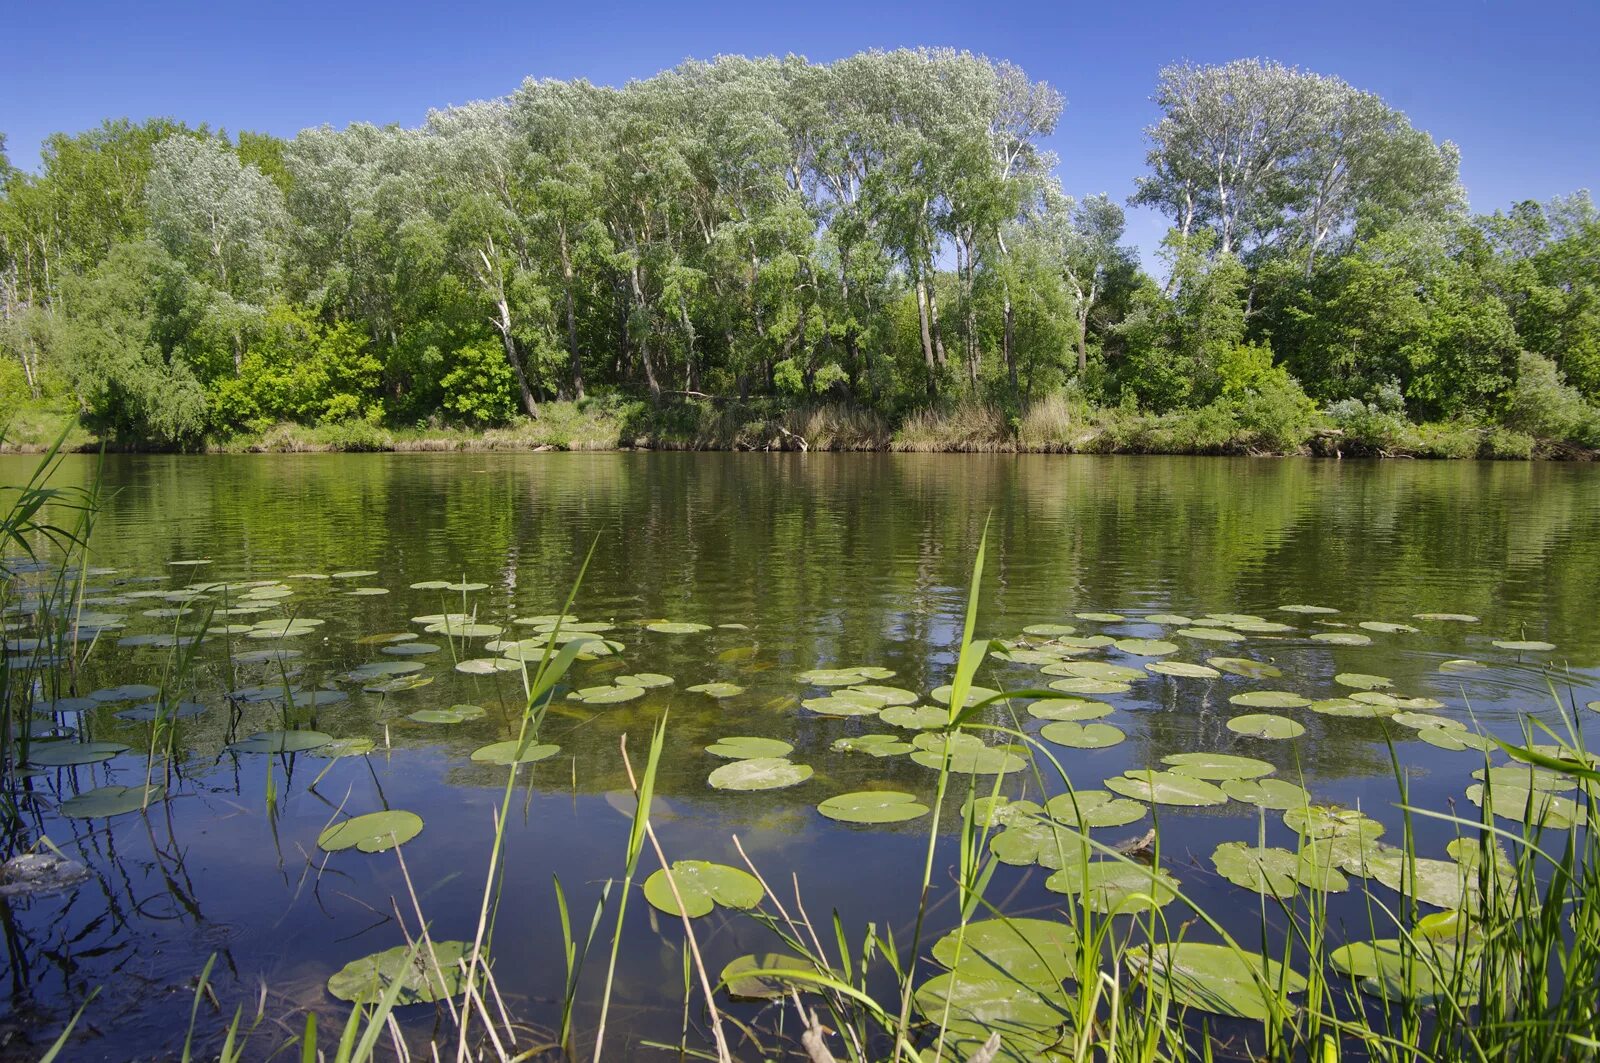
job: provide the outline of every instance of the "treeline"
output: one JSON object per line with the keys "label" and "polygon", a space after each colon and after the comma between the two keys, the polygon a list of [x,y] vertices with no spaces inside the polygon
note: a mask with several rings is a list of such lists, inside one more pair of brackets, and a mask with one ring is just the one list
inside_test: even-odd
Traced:
{"label": "treeline", "polygon": [[1380,441],[1419,421],[1442,421],[1539,445],[1600,446],[1600,216],[1586,193],[1479,217],[1467,213],[1454,147],[1412,127],[1403,113],[1339,80],[1256,60],[1161,71],[1147,165],[1133,199],[1171,217],[1160,280],[1144,272],[1123,238],[1123,206],[1102,195],[1076,199],[1063,191],[1058,161],[1042,145],[1062,115],[1061,95],[1013,65],[946,49],[864,53],[826,65],[793,57],[692,62],[620,88],[532,79],[504,99],[433,112],[422,127],[309,128],[289,140],[154,120],[49,137],[36,175],[0,163],[0,410],[64,410],[113,442],[185,447],[282,424],[367,427],[490,426],[541,416],[550,401],[648,400],[653,410],[695,400],[782,410],[838,402],[892,422],[975,402],[1017,426],[1045,400],[1070,410],[1117,409],[1170,425],[1199,410],[1204,431],[1262,449],[1295,449],[1318,431]]}

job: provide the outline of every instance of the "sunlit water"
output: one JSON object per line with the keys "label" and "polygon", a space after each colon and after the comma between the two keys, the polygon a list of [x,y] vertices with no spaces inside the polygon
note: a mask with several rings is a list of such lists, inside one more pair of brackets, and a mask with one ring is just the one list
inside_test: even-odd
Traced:
{"label": "sunlit water", "polygon": [[[462,594],[409,588],[425,580],[484,582],[464,608],[518,636],[511,619],[558,612],[592,543],[595,549],[573,613],[614,624],[621,655],[579,665],[558,694],[541,737],[562,752],[524,771],[509,828],[493,968],[511,1011],[536,1027],[554,1026],[565,974],[552,880],[558,876],[583,923],[603,882],[620,875],[627,834],[620,741],[641,763],[653,722],[671,712],[655,822],[669,856],[740,864],[733,836],[789,901],[795,876],[813,918],[837,910],[854,937],[872,920],[908,942],[928,820],[870,829],[825,820],[814,806],[838,792],[890,787],[931,798],[935,773],[909,760],[833,751],[838,737],[896,730],[874,718],[817,716],[798,702],[823,693],[795,675],[831,665],[879,665],[923,696],[951,677],[979,534],[989,525],[979,634],[1010,638],[1032,623],[1072,623],[1080,634],[1174,638],[1184,662],[1223,654],[1276,661],[1281,680],[1147,678],[1105,699],[1128,740],[1109,749],[1054,749],[1080,789],[1177,751],[1220,750],[1267,759],[1322,801],[1358,806],[1399,833],[1389,736],[1419,806],[1476,815],[1462,797],[1482,754],[1440,751],[1405,728],[1286,709],[1307,731],[1292,742],[1244,738],[1226,728],[1233,693],[1270,688],[1332,698],[1337,671],[1392,676],[1398,693],[1441,699],[1444,714],[1514,739],[1529,712],[1559,728],[1550,682],[1592,735],[1600,717],[1580,706],[1600,696],[1600,469],[1572,465],[1069,457],[549,454],[106,458],[92,563],[116,570],[88,582],[128,626],[102,634],[74,693],[160,678],[168,650],[117,645],[119,638],[172,630],[173,619],[141,615],[173,603],[121,594],[207,582],[374,570],[353,579],[292,580],[272,613],[327,621],[309,634],[280,642],[218,637],[203,645],[181,695],[207,708],[182,724],[171,796],[149,812],[89,821],[58,816],[57,800],[97,785],[143,781],[142,756],[37,776],[27,826],[89,864],[95,877],[70,893],[0,903],[8,949],[0,1053],[32,1058],[94,986],[101,988],[68,1059],[153,1057],[182,1044],[196,975],[212,952],[222,1013],[201,1009],[206,1043],[266,986],[269,1019],[251,1042],[262,1056],[299,1030],[307,1007],[338,1024],[345,1012],[323,984],[346,961],[404,942],[393,909],[414,916],[395,854],[320,853],[316,836],[335,815],[407,808],[426,822],[402,853],[434,938],[470,938],[482,904],[483,879],[505,770],[471,762],[472,749],[513,736],[520,678],[459,674],[451,657],[483,657],[482,638],[453,645],[409,618],[463,608]],[[620,1058],[649,1040],[677,1043],[682,1014],[681,927],[633,898],[609,1035]],[[264,666],[231,669],[229,653],[280,645],[301,649],[295,686],[341,688],[349,699],[293,720],[337,736],[376,739],[374,754],[337,760],[230,753],[230,741],[285,724],[280,703],[230,703],[224,691],[277,680]],[[1261,813],[1234,800],[1212,809],[1159,808],[1165,865],[1248,943],[1259,941],[1258,899],[1217,877],[1208,858],[1220,841],[1256,839]],[[726,734],[781,737],[816,774],[800,786],[757,794],[711,790],[705,745]],[[1142,614],[1249,613],[1295,625],[1296,633],[1223,645],[1169,635]],[[750,918],[718,911],[696,923],[709,966],[776,944]],[[1064,899],[1042,888],[1047,870],[1003,867],[989,893],[1009,914],[1046,913]],[[423,662],[430,685],[382,696],[333,677],[379,659]],[[607,683],[623,672],[662,672],[676,683],[620,705],[569,702],[565,689]],[[75,717],[83,735],[146,747],[146,725],[117,718],[123,701]],[[1325,622],[1414,622],[1421,632],[1372,633],[1370,646],[1332,646],[1308,640]],[[406,714],[461,703],[487,707],[485,718],[456,725],[416,725]],[[358,637],[413,632],[439,652],[390,658]],[[1042,686],[1037,667],[994,662],[978,676],[984,686]],[[1358,890],[1330,902],[1333,922],[1369,937]],[[1442,857],[1453,827],[1419,820],[1422,855]],[[591,1031],[604,957],[589,966],[580,1024]],[[935,871],[936,901],[949,893],[954,850],[948,831]],[[698,634],[656,634],[638,622],[663,619],[712,625]],[[684,688],[713,680],[741,685],[745,693],[720,701]],[[0,458],[0,482],[19,483],[32,459]],[[1494,640],[1548,640],[1556,651],[1516,654]],[[1478,624],[1412,621],[1423,611],[1475,614]],[[1266,841],[1293,848],[1293,833],[1267,812]],[[1144,834],[1150,818],[1097,834],[1109,842]],[[1003,793],[1038,795],[1027,772],[1007,777]],[[72,458],[62,480],[85,482],[96,462]],[[1338,608],[1334,617],[1279,612],[1294,602]],[[1493,666],[1470,674],[1437,668],[1455,657]],[[1123,624],[1072,619],[1084,611],[1117,611]],[[948,904],[935,903],[933,932],[955,919]],[[432,1009],[416,1007],[406,1017],[425,1033]],[[944,810],[947,830],[960,823],[958,799]],[[1141,664],[1113,648],[1092,658]]]}

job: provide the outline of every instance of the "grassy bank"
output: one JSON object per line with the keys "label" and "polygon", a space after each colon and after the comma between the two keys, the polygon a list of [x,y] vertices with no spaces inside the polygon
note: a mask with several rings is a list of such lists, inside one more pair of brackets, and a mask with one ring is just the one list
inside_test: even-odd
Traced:
{"label": "grassy bank", "polygon": [[[790,409],[773,400],[676,399],[658,404],[617,396],[542,404],[539,415],[492,428],[432,423],[400,428],[358,421],[311,426],[290,423],[210,439],[204,449],[216,453],[679,450],[684,451],[855,451],[1215,455],[1594,460],[1600,455],[1600,425],[1578,442],[1477,421],[1414,423],[1400,413],[1370,404],[1344,403],[1323,410],[1283,409],[1255,400],[1221,400],[1202,407],[1158,414],[1129,407],[1092,405],[1067,393],[1054,393],[1015,410],[995,403],[965,400],[911,410],[895,419],[856,405],[835,402]],[[70,426],[64,450],[97,451],[102,441],[68,414],[31,410],[15,413],[7,432],[5,451],[43,452]],[[104,440],[109,450],[148,449],[126,440]]]}

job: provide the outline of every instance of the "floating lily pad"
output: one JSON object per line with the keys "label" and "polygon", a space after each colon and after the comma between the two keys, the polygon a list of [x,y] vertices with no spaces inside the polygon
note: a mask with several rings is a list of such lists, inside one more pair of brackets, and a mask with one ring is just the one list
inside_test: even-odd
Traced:
{"label": "floating lily pad", "polygon": [[[1532,790],[1519,787],[1498,785],[1493,787],[1490,796],[1490,809],[1498,817],[1519,822],[1526,821],[1537,826],[1561,830],[1585,824],[1587,816],[1586,808],[1570,798],[1546,791]],[[1468,800],[1481,807],[1485,799],[1485,789],[1482,783],[1475,783],[1468,787],[1466,794]]]}
{"label": "floating lily pad", "polygon": [[1463,623],[1479,623],[1481,618],[1470,614],[1442,612],[1425,612],[1413,614],[1413,618],[1430,621],[1458,622]]}
{"label": "floating lily pad", "polygon": [[153,702],[116,712],[116,718],[137,722],[152,722],[158,719],[173,720],[193,717],[205,712],[206,705],[192,702],[177,702],[165,706]]}
{"label": "floating lily pad", "polygon": [[910,753],[916,748],[896,735],[888,734],[866,734],[836,739],[831,748],[837,752],[853,752],[864,753],[877,757],[895,756]]}
{"label": "floating lily pad", "polygon": [[1179,883],[1164,870],[1135,863],[1100,859],[1089,863],[1071,863],[1049,876],[1045,883],[1046,888],[1059,893],[1084,896],[1091,910],[1108,915],[1134,914],[1165,906],[1178,896]]}
{"label": "floating lily pad", "polygon": [[719,978],[731,997],[741,1000],[779,1000],[787,996],[791,984],[807,985],[807,980],[803,977],[790,982],[776,975],[753,974],[757,971],[794,971],[803,976],[814,976],[815,968],[810,961],[788,954],[765,954],[740,956],[723,967]]}
{"label": "floating lily pad", "polygon": [[1387,677],[1362,673],[1341,672],[1334,676],[1334,682],[1345,687],[1357,690],[1368,691],[1392,688],[1394,682]]}
{"label": "floating lily pad", "polygon": [[875,715],[879,713],[884,703],[879,699],[861,695],[852,695],[847,689],[828,696],[806,699],[800,704],[809,711],[824,715],[843,717]]}
{"label": "floating lily pad", "polygon": [[743,693],[745,688],[736,684],[725,682],[708,682],[687,687],[687,692],[698,693],[717,699],[723,699],[733,697]]}
{"label": "floating lily pad", "polygon": [[1465,730],[1467,724],[1454,719],[1425,712],[1413,711],[1398,711],[1389,718],[1398,724],[1414,729],[1433,727],[1448,729]]}
{"label": "floating lily pad", "polygon": [[733,760],[744,760],[768,758],[785,758],[794,751],[790,743],[775,739],[762,737],[735,736],[722,738],[716,742],[705,747],[706,752],[721,758]]}
{"label": "floating lily pad", "polygon": [[126,684],[120,686],[101,689],[92,692],[87,696],[93,701],[99,703],[112,703],[122,701],[146,699],[154,697],[160,693],[159,688],[148,684]]}
{"label": "floating lily pad", "polygon": [[1156,657],[1165,656],[1177,652],[1179,648],[1177,644],[1168,641],[1156,639],[1129,638],[1117,640],[1114,645],[1118,650],[1135,656]]}
{"label": "floating lily pad", "polygon": [[560,752],[560,746],[552,744],[538,744],[530,743],[522,747],[519,755],[519,742],[515,740],[507,740],[486,745],[478,748],[471,755],[472,761],[506,767],[517,765],[535,763],[549,758]]}
{"label": "floating lily pad", "polygon": [[1187,662],[1165,661],[1156,661],[1145,664],[1146,671],[1155,674],[1183,678],[1218,678],[1222,673],[1213,667]]}
{"label": "floating lily pad", "polygon": [[66,740],[62,741],[33,743],[29,747],[27,763],[37,767],[61,767],[86,765],[104,762],[128,750],[128,746],[119,743],[104,741],[79,742]]}
{"label": "floating lily pad", "polygon": [[248,753],[295,753],[316,749],[333,741],[332,736],[316,730],[281,730],[258,732],[227,747],[235,752]]}
{"label": "floating lily pad", "polygon": [[1373,621],[1361,621],[1357,626],[1363,629],[1383,634],[1415,633],[1421,630],[1412,625],[1400,623]]}
{"label": "floating lily pad", "polygon": [[379,652],[395,656],[418,656],[432,654],[440,651],[441,647],[435,644],[409,641],[383,646]]}
{"label": "floating lily pad", "polygon": [[365,755],[375,748],[374,739],[364,736],[335,739],[310,751],[316,758],[335,759],[342,757]]}
{"label": "floating lily pad", "polygon": [[400,983],[396,1003],[400,1005],[433,1002],[461,995],[467,986],[461,963],[472,954],[472,943],[460,941],[434,941],[431,953],[425,944],[415,948],[399,946],[352,961],[328,979],[328,990],[336,999],[359,1004],[373,1004],[379,1001],[394,983]]}
{"label": "floating lily pad", "polygon": [[421,709],[409,714],[408,719],[418,723],[452,725],[483,718],[487,711],[479,706],[467,704],[459,704],[442,709]]}
{"label": "floating lily pad", "polygon": [[1271,897],[1286,899],[1296,896],[1303,887],[1329,892],[1342,892],[1348,888],[1348,880],[1336,870],[1283,849],[1254,846],[1239,842],[1226,842],[1213,852],[1212,861],[1219,874],[1234,884]]}
{"label": "floating lily pad", "polygon": [[944,727],[949,721],[949,713],[947,709],[931,706],[894,705],[884,709],[878,716],[882,721],[893,726],[916,730],[930,730]]}
{"label": "floating lily pad", "polygon": [[433,677],[419,674],[400,676],[363,686],[363,690],[368,693],[387,694],[401,693],[430,685],[433,681]]}
{"label": "floating lily pad", "polygon": [[1064,693],[1075,694],[1113,695],[1127,692],[1132,688],[1125,682],[1079,677],[1069,677],[1053,681],[1049,684],[1050,688]]}
{"label": "floating lily pad", "polygon": [[1108,623],[1119,623],[1124,621],[1125,617],[1119,614],[1108,612],[1079,612],[1074,615],[1079,619],[1095,622]]}
{"label": "floating lily pad", "polygon": [[912,706],[917,700],[917,695],[912,691],[902,688],[877,684],[859,684],[848,688],[848,690],[878,700],[886,706]]}
{"label": "floating lily pad", "polygon": [[1351,943],[1335,949],[1329,954],[1329,962],[1338,970],[1355,979],[1361,991],[1384,1000],[1412,999],[1427,1002],[1449,994],[1457,985],[1470,994],[1476,987],[1478,979],[1460,969],[1463,962],[1472,962],[1476,950],[1458,948],[1454,938],[1436,939],[1426,934],[1414,933],[1404,940],[1393,938]]}
{"label": "floating lily pad", "polygon": [[1075,721],[1079,722],[1101,718],[1110,714],[1114,711],[1112,706],[1103,702],[1073,698],[1059,698],[1033,702],[1028,707],[1028,714],[1039,719],[1057,721]]}
{"label": "floating lily pad", "polygon": [[70,818],[107,818],[139,810],[160,801],[165,795],[164,788],[158,784],[133,786],[108,785],[82,792],[62,802],[60,808],[61,814]]}
{"label": "floating lily pad", "polygon": [[1193,625],[1192,618],[1182,615],[1157,613],[1148,615],[1142,618],[1143,622],[1165,626],[1176,626],[1181,627]]}
{"label": "floating lily pad", "polygon": [[1229,698],[1231,704],[1242,707],[1273,708],[1287,709],[1304,707],[1310,704],[1310,699],[1291,692],[1270,690],[1259,690],[1246,692],[1234,695]]}
{"label": "floating lily pad", "polygon": [[1041,737],[1052,743],[1070,748],[1089,749],[1105,748],[1119,744],[1125,740],[1126,733],[1113,725],[1101,723],[1081,723],[1069,721],[1058,721],[1045,724],[1039,732]]}
{"label": "floating lily pad", "polygon": [[1271,774],[1274,769],[1272,764],[1259,759],[1229,754],[1205,752],[1189,752],[1169,755],[1161,759],[1176,773],[1210,781],[1254,779]]}
{"label": "floating lily pad", "polygon": [[412,839],[420,833],[423,827],[423,820],[414,813],[401,810],[389,810],[352,817],[325,829],[318,837],[317,845],[325,851],[332,852],[355,848],[364,853],[385,852]]}
{"label": "floating lily pad", "polygon": [[663,634],[694,634],[710,630],[711,625],[695,622],[656,621],[645,625],[646,629],[653,632]]}
{"label": "floating lily pad", "polygon": [[425,629],[428,633],[442,634],[459,639],[493,638],[502,634],[504,630],[500,625],[473,622],[459,623],[446,621],[428,625]]}
{"label": "floating lily pad", "polygon": [[1270,663],[1247,658],[1219,657],[1212,657],[1207,659],[1208,664],[1224,672],[1249,678],[1280,678],[1283,673],[1278,667]]}
{"label": "floating lily pad", "polygon": [[590,704],[617,704],[645,696],[646,688],[634,686],[593,686],[579,689],[568,694],[568,699]]}
{"label": "floating lily pad", "polygon": [[1218,642],[1236,642],[1245,640],[1245,636],[1238,631],[1222,627],[1193,626],[1179,629],[1176,634],[1199,640]]}
{"label": "floating lily pad", "polygon": [[[973,685],[969,686],[966,699],[960,708],[964,708],[977,702],[996,696],[999,692],[985,687]],[[943,685],[934,689],[930,694],[931,699],[942,705],[949,705],[953,691],[950,685]]]}
{"label": "floating lily pad", "polygon": [[1141,668],[1134,668],[1097,661],[1067,661],[1047,666],[1041,669],[1042,674],[1057,676],[1065,676],[1121,683],[1133,682],[1147,677],[1147,673]]}
{"label": "floating lily pad", "polygon": [[1227,727],[1238,734],[1265,739],[1292,739],[1305,734],[1304,726],[1288,718],[1272,714],[1248,714],[1227,720]]}
{"label": "floating lily pad", "polygon": [[1326,615],[1337,614],[1339,609],[1317,605],[1297,604],[1290,604],[1278,607],[1280,611],[1309,615]]}
{"label": "floating lily pad", "polygon": [[637,673],[617,676],[613,683],[618,686],[631,686],[646,689],[655,689],[671,685],[675,682],[672,677],[657,673]]}
{"label": "floating lily pad", "polygon": [[1493,645],[1499,648],[1520,652],[1545,652],[1555,650],[1556,646],[1552,643],[1536,640],[1494,640]]}
{"label": "floating lily pad", "polygon": [[1371,643],[1370,636],[1355,632],[1333,631],[1315,633],[1308,637],[1313,641],[1326,644],[1344,646],[1365,646]]}
{"label": "floating lily pad", "polygon": [[795,677],[800,681],[810,685],[831,687],[856,685],[873,680],[886,680],[893,677],[895,673],[891,670],[875,666],[862,666],[851,668],[816,669],[800,673]]}
{"label": "floating lily pad", "polygon": [[716,905],[738,909],[750,909],[759,904],[765,895],[759,881],[747,872],[725,865],[696,860],[679,860],[671,864],[671,883],[664,869],[659,869],[646,880],[643,888],[644,896],[653,907],[670,915],[685,914],[692,918],[709,914]]}
{"label": "floating lily pad", "polygon": [[1027,986],[1009,974],[981,978],[962,970],[933,977],[917,988],[913,997],[918,1011],[932,1023],[943,1023],[943,1043],[952,1058],[971,1059],[993,1033],[1001,1035],[1001,1053],[993,1057],[996,1063],[1022,1063],[1047,1057],[1050,1047],[1059,1039],[1057,1031],[1071,1016],[1072,1002],[1061,987]]}
{"label": "floating lily pad", "polygon": [[1023,634],[1045,637],[1056,637],[1074,634],[1077,630],[1073,625],[1045,623],[1030,625],[1023,629]]}
{"label": "floating lily pad", "polygon": [[891,823],[909,821],[927,814],[929,809],[912,794],[885,790],[847,793],[823,800],[817,807],[820,813],[829,818],[843,822],[865,824]]}
{"label": "floating lily pad", "polygon": [[1125,775],[1108,778],[1105,782],[1107,789],[1123,796],[1151,803],[1196,807],[1225,804],[1228,799],[1226,793],[1213,783],[1174,771],[1130,770]]}
{"label": "floating lily pad", "polygon": [[[1020,770],[1028,764],[1024,757],[1009,749],[988,746],[972,735],[957,733],[949,736],[949,769],[953,772],[968,774],[1004,774]],[[917,748],[910,756],[913,761],[925,767],[938,770],[945,766],[945,734],[921,731],[912,741]]]}
{"label": "floating lily pad", "polygon": [[1310,803],[1310,795],[1302,786],[1286,780],[1271,778],[1256,779],[1226,779],[1218,785],[1230,798],[1263,808],[1278,810],[1302,807]]}
{"label": "floating lily pad", "polygon": [[1417,729],[1417,738],[1440,749],[1453,752],[1473,751],[1478,752],[1493,752],[1499,748],[1491,738],[1460,728],[1430,726]]}
{"label": "floating lily pad", "polygon": [[1033,918],[993,918],[972,922],[963,929],[950,932],[935,943],[931,951],[933,959],[945,968],[960,971],[963,978],[994,979],[1011,979],[1023,985],[1052,990],[1074,977],[1074,965],[1077,954],[1077,936],[1072,927],[1062,922]]}
{"label": "floating lily pad", "polygon": [[1142,946],[1129,953],[1130,962],[1145,973],[1146,984],[1156,993],[1168,996],[1183,1006],[1225,1016],[1261,1021],[1283,1014],[1290,1005],[1281,998],[1304,991],[1308,983],[1302,976],[1260,955],[1217,944],[1187,941]]}
{"label": "floating lily pad", "polygon": [[796,763],[783,758],[761,757],[735,761],[711,771],[707,781],[714,789],[745,791],[780,789],[800,784],[812,776],[813,770],[810,766]]}
{"label": "floating lily pad", "polygon": [[1315,701],[1309,707],[1312,711],[1326,715],[1349,718],[1385,718],[1394,714],[1396,710],[1390,707],[1358,701],[1351,698],[1342,697]]}
{"label": "floating lily pad", "polygon": [[1114,639],[1105,635],[1095,635],[1091,636],[1063,636],[1054,640],[1054,645],[1063,649],[1077,651],[1086,651],[1114,645]]}
{"label": "floating lily pad", "polygon": [[1122,826],[1139,821],[1149,813],[1146,805],[1125,797],[1118,797],[1105,790],[1092,789],[1074,791],[1054,796],[1045,803],[1044,810],[1050,817],[1068,827],[1081,831]]}
{"label": "floating lily pad", "polygon": [[374,570],[344,570],[330,573],[329,579],[346,580],[370,577],[379,574]]}

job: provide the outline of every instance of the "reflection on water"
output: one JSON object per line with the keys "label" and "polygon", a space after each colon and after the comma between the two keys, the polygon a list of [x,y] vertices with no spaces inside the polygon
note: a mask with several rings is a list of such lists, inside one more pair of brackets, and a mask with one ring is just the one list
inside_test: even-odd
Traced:
{"label": "reflection on water", "polygon": [[[624,672],[662,672],[677,683],[615,706],[556,699],[543,738],[563,751],[532,769],[511,824],[495,969],[511,1009],[535,1023],[553,1023],[564,977],[551,876],[586,909],[603,881],[619,873],[628,822],[606,796],[624,786],[618,742],[640,751],[658,714],[672,713],[657,825],[669,854],[737,863],[733,834],[775,883],[797,872],[811,912],[897,925],[915,903],[923,824],[858,829],[819,817],[815,803],[840,792],[885,786],[929,796],[933,773],[909,760],[834,752],[838,737],[893,729],[876,720],[809,714],[796,672],[836,664],[877,664],[923,695],[950,678],[975,546],[987,521],[990,539],[980,632],[1010,637],[1031,623],[1073,622],[1081,632],[1150,637],[1171,631],[1136,619],[1150,613],[1248,612],[1295,624],[1294,636],[1226,646],[1177,638],[1182,661],[1222,654],[1273,659],[1286,675],[1272,682],[1151,678],[1108,700],[1129,740],[1104,750],[1056,750],[1079,788],[1183,750],[1219,749],[1267,759],[1322,801],[1349,803],[1396,824],[1387,736],[1395,738],[1417,805],[1459,807],[1477,755],[1443,752],[1384,722],[1288,711],[1308,732],[1291,743],[1244,738],[1227,729],[1231,693],[1268,686],[1328,698],[1339,670],[1388,675],[1402,693],[1445,701],[1443,713],[1515,737],[1522,712],[1551,713],[1545,663],[1559,662],[1578,704],[1594,698],[1600,654],[1600,472],[1568,465],[1008,456],[553,454],[107,458],[94,562],[117,570],[90,583],[129,626],[102,635],[76,692],[156,678],[167,651],[115,645],[118,637],[171,630],[185,618],[141,615],[173,603],[120,595],[208,582],[373,569],[374,577],[295,581],[267,615],[320,619],[325,624],[290,640],[304,690],[370,661],[420,661],[431,684],[387,695],[361,692],[324,708],[229,700],[223,692],[276,681],[276,663],[232,664],[229,653],[263,646],[237,635],[202,646],[182,696],[207,707],[181,724],[170,798],[147,814],[78,821],[55,814],[57,800],[97,785],[143,781],[142,757],[36,777],[25,826],[89,863],[96,876],[73,892],[1,905],[10,988],[0,1025],[45,1041],[94,986],[104,987],[68,1057],[117,1060],[181,1043],[193,976],[213,951],[222,1012],[207,1019],[213,1031],[266,984],[269,1014],[339,1010],[322,984],[345,961],[401,942],[391,902],[405,891],[393,856],[319,852],[315,838],[335,814],[409,808],[426,821],[404,856],[436,938],[472,936],[503,770],[470,761],[472,749],[513,735],[520,694],[516,675],[461,675],[451,657],[484,655],[482,645],[422,634],[439,652],[402,658],[357,638],[421,630],[412,616],[464,610],[491,624],[558,611],[591,543],[596,550],[574,612],[614,623],[622,654],[578,666],[574,686],[605,684]],[[640,905],[631,915],[618,991],[623,1036],[676,1041],[682,1001],[678,929]],[[1167,860],[1190,891],[1240,914],[1240,935],[1256,936],[1256,904],[1210,872],[1217,843],[1257,837],[1256,809],[1233,801],[1219,808],[1159,809]],[[711,791],[704,745],[728,734],[781,737],[816,774],[800,787],[756,794]],[[287,720],[377,741],[375,754],[338,760],[230,753],[228,743]],[[1338,607],[1337,622],[1406,621],[1419,611],[1476,614],[1480,624],[1418,623],[1421,633],[1373,634],[1371,646],[1337,647],[1305,640],[1318,618],[1276,611],[1289,602]],[[701,943],[713,965],[772,944],[751,922],[708,916]],[[1040,869],[1004,869],[991,892],[1015,915],[1056,905]],[[147,747],[148,725],[117,718],[122,702],[83,713],[79,729],[94,738]],[[485,717],[450,726],[411,723],[409,712],[463,703],[484,706]],[[1039,685],[1036,668],[997,664],[978,679],[989,686]],[[708,623],[708,632],[670,636],[640,629],[650,619]],[[1556,652],[1521,655],[1491,646],[1491,639],[1546,639]],[[464,596],[409,585],[462,578],[489,585]],[[684,690],[714,680],[746,688],[724,701]],[[1481,672],[1440,672],[1440,662],[1468,656],[1495,666]],[[1444,828],[1423,824],[1425,855],[1443,856]],[[1119,625],[1072,619],[1072,613],[1110,610],[1131,618]],[[18,482],[28,459],[2,458],[0,481]],[[93,461],[73,459],[62,478],[89,477]],[[1285,844],[1289,832],[1269,816],[1268,844]],[[1335,897],[1332,919],[1366,917]],[[289,1034],[264,1027],[263,1051]],[[1007,792],[1036,788],[1017,775]]]}

